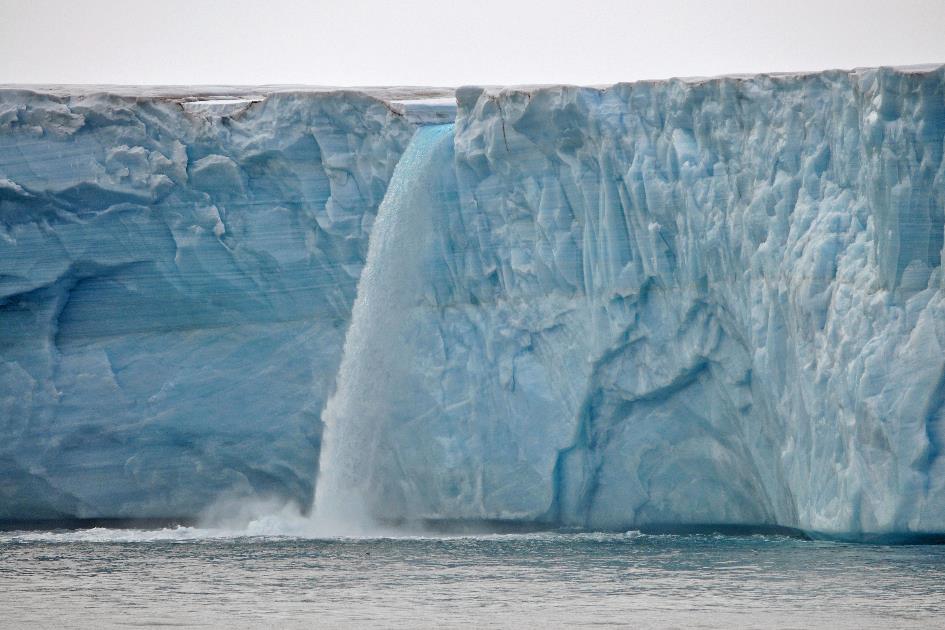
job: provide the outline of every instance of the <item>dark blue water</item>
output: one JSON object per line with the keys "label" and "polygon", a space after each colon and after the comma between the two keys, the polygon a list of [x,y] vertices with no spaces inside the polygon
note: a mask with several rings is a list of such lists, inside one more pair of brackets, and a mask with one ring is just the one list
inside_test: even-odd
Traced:
{"label": "dark blue water", "polygon": [[187,528],[153,531],[102,529],[60,533],[0,532],[0,627],[101,628],[126,626],[249,627],[543,627],[617,625],[637,627],[827,627],[834,628],[943,627],[945,620],[945,546],[867,546],[759,536],[604,534],[525,534],[444,538],[312,539],[281,537],[240,537]]}

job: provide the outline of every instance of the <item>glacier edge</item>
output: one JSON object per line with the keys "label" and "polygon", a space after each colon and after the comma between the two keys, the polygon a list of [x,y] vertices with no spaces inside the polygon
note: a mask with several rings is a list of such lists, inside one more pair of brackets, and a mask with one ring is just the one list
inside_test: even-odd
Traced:
{"label": "glacier edge", "polygon": [[[412,318],[417,334],[403,361],[407,391],[373,427],[383,442],[363,471],[379,481],[366,499],[378,518],[526,522],[603,529],[713,523],[784,526],[828,535],[945,532],[945,476],[941,456],[945,373],[941,258],[945,223],[945,80],[939,67],[619,84],[608,88],[460,88],[451,159],[436,162],[439,199],[451,200],[435,208]],[[323,407],[333,384],[374,214],[415,126],[379,98],[335,94],[275,93],[234,115],[180,114],[168,103],[107,95],[56,97],[0,90],[0,215],[3,225],[0,381],[4,462],[57,488],[51,512],[87,516],[192,513],[225,491],[310,501]],[[0,516],[26,518],[34,508],[3,500]]]}

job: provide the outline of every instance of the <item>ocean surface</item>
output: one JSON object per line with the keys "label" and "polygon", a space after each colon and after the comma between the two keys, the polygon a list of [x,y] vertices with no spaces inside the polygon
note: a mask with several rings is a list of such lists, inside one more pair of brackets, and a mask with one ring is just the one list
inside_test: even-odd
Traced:
{"label": "ocean surface", "polygon": [[544,533],[472,536],[309,539],[279,536],[247,536],[211,530],[183,527],[157,530],[100,529],[54,532],[0,532],[0,628],[208,627],[340,628],[381,627],[400,628],[477,626],[531,628],[603,626],[726,628],[736,627],[825,628],[941,627],[945,622],[945,546],[886,546],[815,542],[779,536],[759,536]]}

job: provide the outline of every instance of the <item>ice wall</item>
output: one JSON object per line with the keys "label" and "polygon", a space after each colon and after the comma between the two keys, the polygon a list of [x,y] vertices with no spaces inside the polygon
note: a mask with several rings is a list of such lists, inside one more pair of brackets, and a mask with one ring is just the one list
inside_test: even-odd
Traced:
{"label": "ice wall", "polygon": [[422,303],[410,316],[422,332],[400,356],[401,387],[372,431],[383,440],[359,474],[378,481],[368,487],[368,509],[380,520],[516,520],[599,528],[711,523],[775,524],[834,534],[942,531],[945,527],[945,476],[941,452],[945,318],[941,267],[945,190],[942,160],[945,96],[942,69],[886,70],[643,83],[608,88],[460,89],[452,165],[441,161],[430,168],[456,172],[458,204],[445,204],[432,219]]}
{"label": "ice wall", "polygon": [[[945,218],[945,76],[941,67],[647,82],[602,88],[460,88],[455,129],[436,142],[436,159],[411,161],[400,168],[409,203],[398,204],[410,229],[371,234],[377,276],[361,279],[357,300],[379,304],[347,330],[373,217],[415,127],[405,117],[416,99],[401,95],[398,104],[356,94],[281,93],[257,102],[177,105],[171,98],[65,97],[7,90],[0,99],[0,359],[0,507],[17,516],[43,510],[94,515],[188,514],[224,492],[311,499],[324,403],[336,380],[343,337],[349,335],[332,423],[351,417],[354,438],[325,444],[323,472],[335,456],[353,455],[337,472],[375,520],[509,521],[598,528],[710,523],[772,524],[840,534],[945,531],[945,469],[941,460],[945,374],[942,254]],[[441,122],[432,109],[418,121]]]}
{"label": "ice wall", "polygon": [[276,495],[305,502],[311,499],[320,443],[320,414],[333,384],[372,220],[413,126],[380,100],[358,92],[282,93],[238,99],[50,89],[45,93],[8,89],[0,91],[0,518],[76,516],[191,516],[222,496]]}

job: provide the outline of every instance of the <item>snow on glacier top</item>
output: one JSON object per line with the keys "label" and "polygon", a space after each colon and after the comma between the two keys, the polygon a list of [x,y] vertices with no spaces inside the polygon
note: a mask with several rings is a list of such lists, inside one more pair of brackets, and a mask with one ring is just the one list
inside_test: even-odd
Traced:
{"label": "snow on glacier top", "polygon": [[[275,94],[304,94],[321,95],[345,93],[362,94],[382,101],[393,111],[415,124],[437,124],[456,120],[457,100],[463,90],[482,91],[489,95],[512,92],[534,93],[545,89],[563,87],[564,84],[489,85],[452,87],[416,86],[374,86],[352,87],[272,84],[253,86],[221,85],[199,85],[191,86],[169,85],[0,84],[0,92],[25,92],[53,97],[90,97],[103,94],[122,98],[171,100],[177,102],[187,113],[211,117],[228,117],[238,115],[255,103],[260,102]],[[833,69],[814,71],[777,72],[753,74],[728,74],[709,77],[677,77],[599,85],[573,86],[605,91],[619,86],[646,85],[673,82],[696,84],[722,80],[790,80],[832,73],[841,73],[854,75],[881,70],[889,70],[905,74],[921,74],[939,71],[945,66],[942,62],[902,66],[866,67],[847,70]]]}
{"label": "snow on glacier top", "polygon": [[[25,91],[54,96],[87,96],[105,93],[121,97],[174,99],[188,102],[244,99],[260,100],[272,94],[285,93],[303,93],[322,94],[344,92],[357,92],[391,103],[431,103],[435,101],[447,101],[455,96],[458,87],[432,86],[325,86],[294,84],[248,85],[127,85],[105,84],[0,84],[0,91]],[[856,74],[884,69],[909,74],[918,74],[937,71],[945,65],[942,61],[923,64],[794,71],[747,74],[734,73],[711,76],[684,76],[621,82],[610,84],[587,84],[582,87],[605,89],[618,85],[661,83],[671,81],[695,83],[724,79],[746,80],[765,77],[784,79],[804,77],[833,72]],[[537,84],[495,85],[483,84],[478,86],[489,90],[498,89],[536,90],[565,84]]]}
{"label": "snow on glacier top", "polygon": [[449,97],[454,93],[454,88],[421,86],[358,86],[346,87],[338,86],[286,85],[118,85],[103,84],[0,84],[0,91],[12,90],[25,91],[54,96],[87,96],[106,93],[122,97],[137,98],[158,98],[187,101],[219,99],[229,100],[242,98],[246,99],[261,98],[278,93],[305,93],[322,94],[344,92],[362,93],[386,101],[431,99]]}

